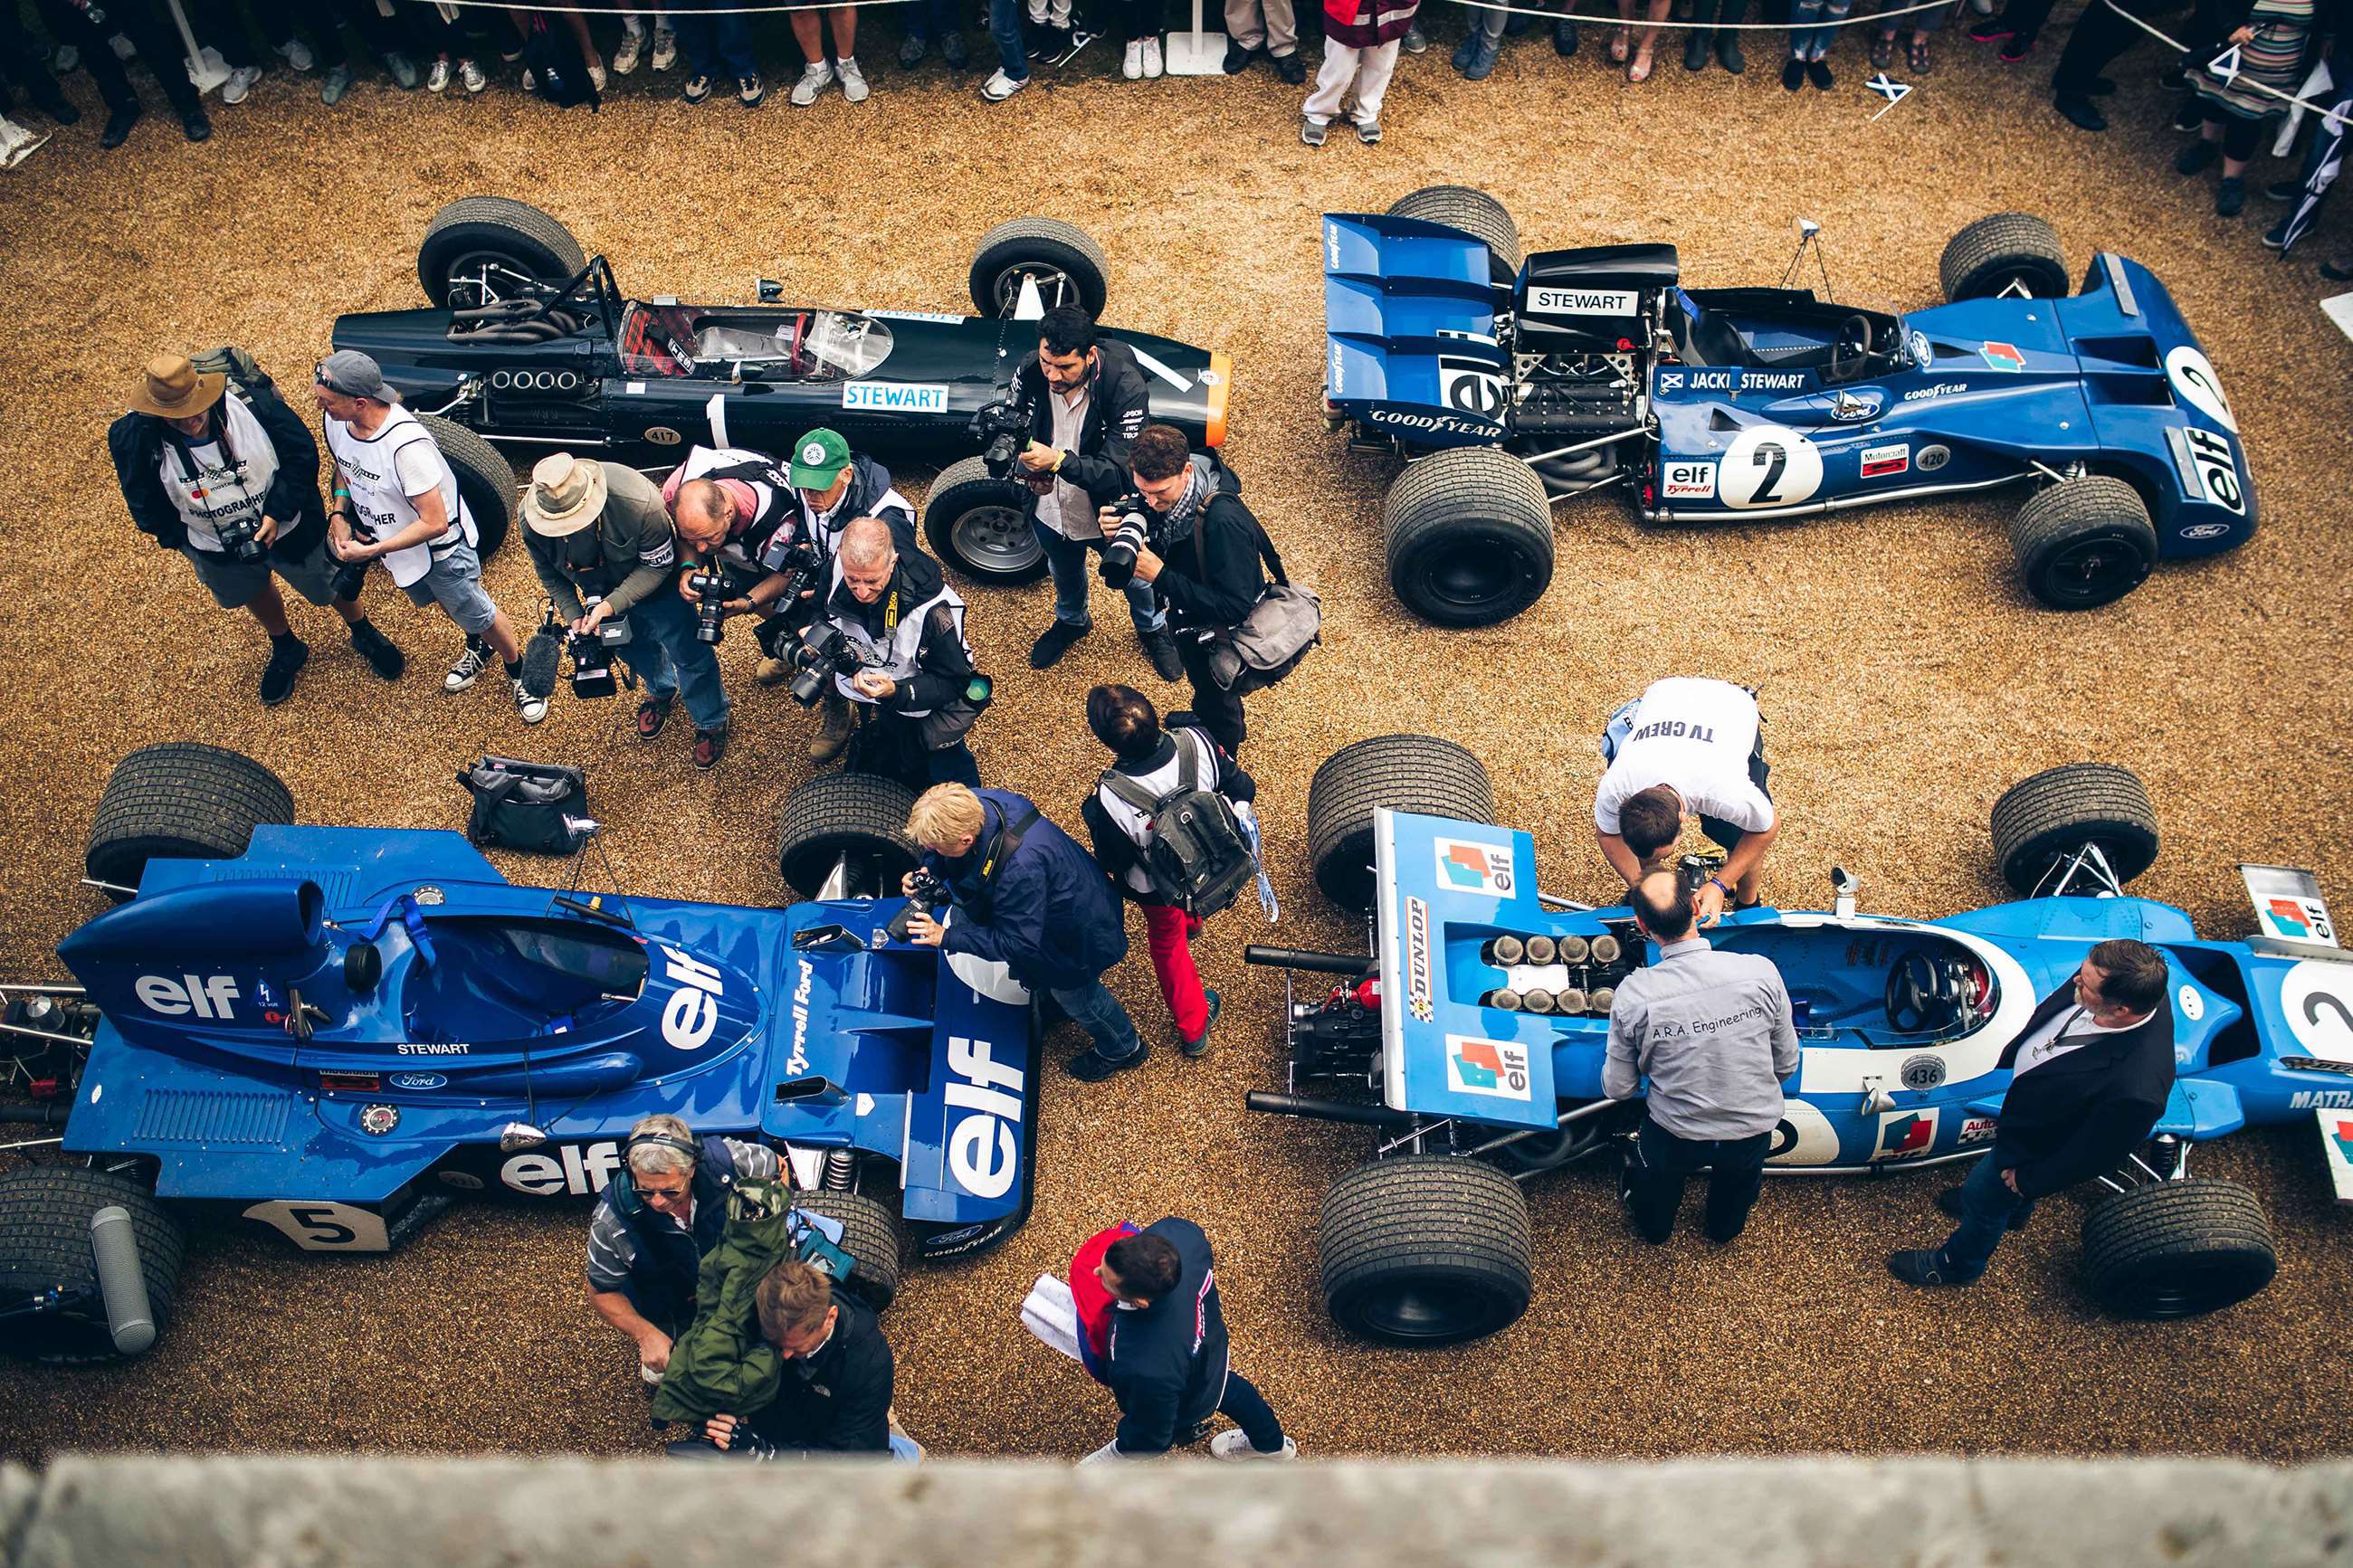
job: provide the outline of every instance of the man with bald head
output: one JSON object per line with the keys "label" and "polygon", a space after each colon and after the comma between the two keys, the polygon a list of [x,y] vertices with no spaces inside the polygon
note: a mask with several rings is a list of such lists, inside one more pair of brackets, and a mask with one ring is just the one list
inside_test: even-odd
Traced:
{"label": "man with bald head", "polygon": [[1694,929],[1694,907],[1672,872],[1653,871],[1640,877],[1630,891],[1629,905],[1656,952],[1619,984],[1611,1011],[1602,1088],[1609,1099],[1630,1100],[1647,1084],[1646,1113],[1628,1158],[1620,1190],[1639,1234],[1654,1246],[1670,1238],[1687,1177],[1704,1169],[1710,1171],[1705,1234],[1721,1244],[1738,1237],[1761,1188],[1762,1169],[1785,1107],[1781,1085],[1799,1066],[1799,1050],[1787,990],[1775,964],[1761,956],[1717,951]]}
{"label": "man with bald head", "polygon": [[834,689],[849,701],[857,721],[846,764],[853,771],[894,777],[919,792],[932,784],[951,782],[976,787],[981,780],[965,738],[988,699],[988,681],[976,674],[963,628],[964,605],[930,556],[901,549],[890,523],[871,516],[853,519],[842,529],[833,558],[820,620],[809,634],[814,641],[828,629],[839,633],[845,651],[835,666]]}

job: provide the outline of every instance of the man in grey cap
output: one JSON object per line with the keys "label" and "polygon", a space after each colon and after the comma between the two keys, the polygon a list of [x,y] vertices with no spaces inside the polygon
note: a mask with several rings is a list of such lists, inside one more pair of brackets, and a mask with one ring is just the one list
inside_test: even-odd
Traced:
{"label": "man in grey cap", "polygon": [[697,639],[694,609],[669,585],[679,561],[677,535],[658,488],[635,468],[555,453],[535,465],[522,506],[527,548],[537,578],[574,633],[584,636],[626,626],[628,636],[614,650],[645,682],[646,691],[636,715],[637,733],[649,743],[659,737],[673,702],[682,696],[696,731],[692,759],[698,769],[715,766],[726,746],[730,710],[714,649]]}
{"label": "man in grey cap", "polygon": [[512,625],[481,588],[476,530],[447,459],[417,417],[398,405],[398,393],[385,384],[376,363],[365,353],[347,350],[332,353],[315,368],[313,391],[336,476],[328,510],[330,550],[344,563],[363,565],[382,559],[397,584],[419,607],[437,603],[467,634],[467,646],[445,679],[444,690],[454,693],[472,686],[494,653],[502,660],[514,700],[526,724],[544,718],[547,700],[531,693],[522,681],[522,644]]}

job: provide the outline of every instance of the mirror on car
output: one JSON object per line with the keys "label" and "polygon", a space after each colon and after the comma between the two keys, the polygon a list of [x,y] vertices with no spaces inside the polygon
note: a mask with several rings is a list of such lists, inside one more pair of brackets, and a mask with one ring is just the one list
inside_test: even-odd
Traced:
{"label": "mirror on car", "polygon": [[755,280],[758,301],[763,304],[774,304],[782,302],[784,295],[783,284],[778,280],[765,278],[760,278]]}

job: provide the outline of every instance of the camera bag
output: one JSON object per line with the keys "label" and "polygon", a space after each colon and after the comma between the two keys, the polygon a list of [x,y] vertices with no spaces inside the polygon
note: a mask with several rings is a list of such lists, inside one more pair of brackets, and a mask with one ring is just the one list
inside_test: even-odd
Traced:
{"label": "camera bag", "polygon": [[1101,774],[1104,788],[1148,818],[1149,832],[1141,855],[1145,869],[1155,883],[1155,896],[1199,919],[1224,910],[1255,878],[1257,868],[1249,842],[1231,803],[1215,790],[1204,787],[1198,775],[1198,745],[1177,735],[1177,777],[1169,791],[1155,796],[1131,777],[1113,768]]}
{"label": "camera bag", "polygon": [[596,829],[587,815],[584,774],[581,769],[485,754],[481,762],[459,772],[456,778],[472,795],[472,807],[466,831],[470,842],[533,852],[573,855]]}
{"label": "camera bag", "polygon": [[[1248,512],[1259,552],[1274,577],[1239,626],[1208,638],[1208,669],[1220,687],[1231,690],[1246,671],[1254,675],[1251,689],[1271,685],[1289,674],[1320,639],[1321,599],[1312,591],[1291,584],[1271,540],[1255,518]],[[1208,517],[1208,509],[1192,533],[1198,574],[1205,583],[1208,575],[1203,535]]]}

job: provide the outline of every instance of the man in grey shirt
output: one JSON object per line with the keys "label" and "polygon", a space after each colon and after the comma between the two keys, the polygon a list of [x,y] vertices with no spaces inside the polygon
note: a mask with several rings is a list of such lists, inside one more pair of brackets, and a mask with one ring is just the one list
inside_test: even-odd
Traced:
{"label": "man in grey shirt", "polygon": [[1764,1162],[1785,1105],[1780,1082],[1799,1068],[1799,1052],[1788,994],[1776,966],[1764,957],[1716,951],[1693,930],[1694,910],[1672,872],[1646,874],[1631,889],[1629,902],[1642,930],[1660,948],[1656,963],[1636,969],[1616,990],[1603,1073],[1604,1092],[1611,1099],[1630,1099],[1648,1078],[1646,1113],[1620,1188],[1637,1228],[1654,1246],[1670,1237],[1687,1177],[1703,1169],[1711,1170],[1705,1230],[1711,1240],[1726,1243],[1740,1234],[1761,1188]]}

